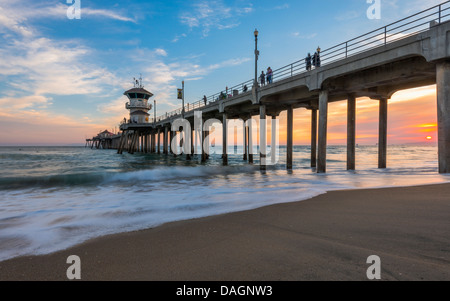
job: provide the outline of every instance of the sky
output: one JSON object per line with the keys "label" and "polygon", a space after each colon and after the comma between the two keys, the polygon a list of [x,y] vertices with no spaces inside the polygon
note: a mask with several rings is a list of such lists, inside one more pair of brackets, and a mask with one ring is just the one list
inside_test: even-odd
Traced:
{"label": "sky", "polygon": [[[144,87],[153,93],[157,103],[157,116],[180,107],[181,103],[176,98],[176,91],[185,80],[185,102],[193,102],[250,79],[254,76],[254,28],[259,30],[259,66],[270,66],[275,69],[301,59],[319,46],[324,49],[388,24],[419,11],[443,2],[443,0],[381,0],[381,19],[368,19],[366,12],[370,5],[366,0],[278,1],[222,0],[160,1],[118,0],[80,0],[80,19],[69,19],[66,12],[75,0],[0,0],[0,145],[59,145],[84,144],[84,140],[104,130],[117,131],[119,122],[128,116],[124,91],[133,87],[132,80],[142,74]],[[396,93],[389,102],[388,127],[388,143],[436,142],[436,86],[428,86]],[[361,97],[357,102],[357,144],[376,144],[378,137],[378,102]],[[330,103],[328,143],[333,144],[344,144],[346,139],[346,102]],[[294,111],[294,144],[308,144],[310,137],[309,111],[299,109]],[[280,115],[280,143],[285,141],[285,112]]]}

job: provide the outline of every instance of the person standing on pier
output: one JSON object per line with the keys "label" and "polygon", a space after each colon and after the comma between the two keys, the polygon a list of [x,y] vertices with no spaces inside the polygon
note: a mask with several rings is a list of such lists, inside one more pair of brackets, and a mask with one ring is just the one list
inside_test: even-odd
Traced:
{"label": "person standing on pier", "polygon": [[267,83],[270,84],[272,83],[273,72],[271,68],[272,67],[268,67],[267,72]]}
{"label": "person standing on pier", "polygon": [[317,54],[316,59],[316,67],[320,67],[321,66],[320,53],[321,50],[320,47],[318,47],[316,53]]}
{"label": "person standing on pier", "polygon": [[309,52],[306,58],[305,57],[306,69],[307,71],[311,71],[311,62],[312,58]]}
{"label": "person standing on pier", "polygon": [[265,84],[265,80],[266,76],[265,75],[263,70],[260,76],[260,82],[261,86],[264,86]]}
{"label": "person standing on pier", "polygon": [[207,104],[207,98],[205,94],[203,98],[204,103],[205,107]]}

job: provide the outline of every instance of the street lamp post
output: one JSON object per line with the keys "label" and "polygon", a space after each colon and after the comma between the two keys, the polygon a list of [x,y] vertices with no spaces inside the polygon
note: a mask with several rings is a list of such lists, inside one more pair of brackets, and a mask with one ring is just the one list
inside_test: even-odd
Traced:
{"label": "street lamp post", "polygon": [[184,79],[182,82],[182,118],[184,118],[185,111],[184,104],[184,93],[185,95],[184,90]]}
{"label": "street lamp post", "polygon": [[[260,103],[260,145],[259,149],[260,157],[260,170],[265,171],[266,169],[266,128],[265,124],[266,120],[266,110],[265,105]],[[255,85],[254,83],[256,101],[258,101],[258,78],[257,63],[259,55],[258,47],[257,46],[258,36],[259,32],[256,28],[254,32],[255,40]]]}
{"label": "street lamp post", "polygon": [[256,28],[254,32],[255,40],[255,73],[254,84],[256,88],[258,83],[257,78],[258,74],[257,73],[257,64],[259,53],[257,46],[258,40],[258,35],[259,33],[257,29]]}
{"label": "street lamp post", "polygon": [[154,125],[156,125],[156,98],[154,101]]}

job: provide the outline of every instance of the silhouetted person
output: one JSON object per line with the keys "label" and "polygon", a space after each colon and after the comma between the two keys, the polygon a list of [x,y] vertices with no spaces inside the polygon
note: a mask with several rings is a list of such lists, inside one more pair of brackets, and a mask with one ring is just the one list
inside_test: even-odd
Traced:
{"label": "silhouetted person", "polygon": [[204,101],[204,105],[208,104],[207,103],[207,99],[206,95],[204,95],[203,100]]}
{"label": "silhouetted person", "polygon": [[263,70],[260,76],[260,82],[261,86],[264,86],[265,84],[265,80],[266,76],[265,75]]}
{"label": "silhouetted person", "polygon": [[314,54],[312,58],[312,63],[314,67],[317,67],[317,52],[315,53]]}
{"label": "silhouetted person", "polygon": [[247,92],[248,89],[247,85],[244,85],[243,90],[243,92]]}
{"label": "silhouetted person", "polygon": [[318,47],[316,53],[317,54],[316,59],[316,67],[320,67],[321,66],[320,53],[321,50],[320,47]]}
{"label": "silhouetted person", "polygon": [[306,69],[307,71],[311,71],[311,62],[312,58],[309,52],[306,58],[305,57]]}
{"label": "silhouetted person", "polygon": [[267,83],[270,84],[272,83],[273,73],[272,69],[269,67],[268,66],[267,73]]}

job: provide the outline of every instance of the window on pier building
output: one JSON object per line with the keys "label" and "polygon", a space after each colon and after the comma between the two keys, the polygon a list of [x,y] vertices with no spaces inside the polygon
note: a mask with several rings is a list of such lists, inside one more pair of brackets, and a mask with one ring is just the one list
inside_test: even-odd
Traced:
{"label": "window on pier building", "polygon": [[131,99],[141,99],[139,100],[143,99],[148,100],[150,97],[150,95],[141,93],[128,93],[128,97]]}

